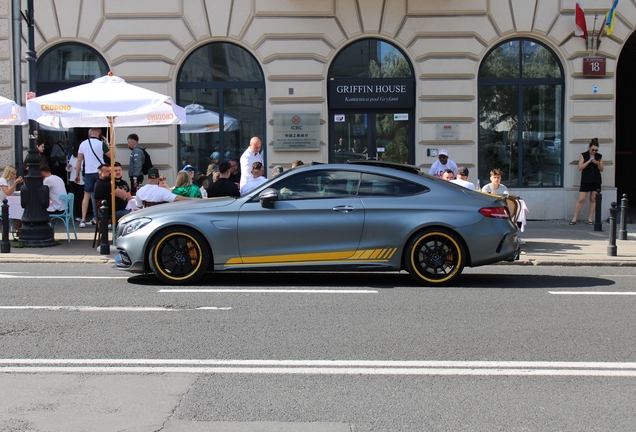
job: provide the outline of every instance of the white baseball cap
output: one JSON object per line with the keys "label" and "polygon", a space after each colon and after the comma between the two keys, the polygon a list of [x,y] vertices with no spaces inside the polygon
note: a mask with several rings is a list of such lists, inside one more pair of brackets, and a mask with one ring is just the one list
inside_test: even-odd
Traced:
{"label": "white baseball cap", "polygon": [[442,149],[440,150],[439,151],[438,156],[441,155],[449,156],[448,155],[448,154],[447,150],[443,149]]}

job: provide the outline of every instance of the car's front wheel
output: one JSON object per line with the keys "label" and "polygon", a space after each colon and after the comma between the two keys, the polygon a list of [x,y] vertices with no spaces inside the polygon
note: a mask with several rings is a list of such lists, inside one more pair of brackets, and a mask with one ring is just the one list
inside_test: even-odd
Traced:
{"label": "car's front wheel", "polygon": [[166,284],[181,284],[194,283],[202,277],[207,270],[210,258],[209,248],[203,236],[194,230],[183,227],[177,227],[160,231],[151,242],[149,256],[149,264],[156,277]]}
{"label": "car's front wheel", "polygon": [[419,233],[411,239],[406,249],[406,266],[408,271],[415,280],[422,284],[433,285],[442,285],[448,283],[462,272],[466,260],[461,241],[453,234],[445,230],[433,229]]}

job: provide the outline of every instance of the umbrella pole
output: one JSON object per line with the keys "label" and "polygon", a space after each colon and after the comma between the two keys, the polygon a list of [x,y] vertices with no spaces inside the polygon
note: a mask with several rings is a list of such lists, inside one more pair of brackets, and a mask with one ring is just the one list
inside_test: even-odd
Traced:
{"label": "umbrella pole", "polygon": [[115,179],[114,166],[115,158],[114,135],[114,120],[113,116],[108,116],[109,128],[109,146],[111,155],[110,159],[111,179],[111,222],[113,229],[113,236],[112,234],[113,245],[115,242],[115,238],[114,231],[116,223],[116,209],[115,202],[116,204],[115,189]]}

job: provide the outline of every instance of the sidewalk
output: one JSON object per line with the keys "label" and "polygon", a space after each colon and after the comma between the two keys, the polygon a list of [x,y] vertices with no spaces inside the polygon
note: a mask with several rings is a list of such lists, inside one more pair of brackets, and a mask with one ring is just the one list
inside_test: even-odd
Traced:
{"label": "sidewalk", "polygon": [[[526,243],[521,246],[522,252],[519,261],[503,264],[508,265],[622,266],[636,266],[636,224],[627,224],[627,240],[616,240],[617,256],[608,256],[609,223],[604,223],[600,232],[594,231],[594,227],[581,224],[570,226],[566,220],[552,220],[548,221],[529,221],[524,232],[518,234]],[[62,224],[58,223],[55,235],[58,246],[47,248],[18,248],[18,242],[11,241],[11,253],[0,254],[0,263],[32,263],[36,262],[49,263],[114,263],[114,248],[109,255],[100,255],[98,246],[93,250],[92,245],[95,227],[89,226],[83,229],[77,228],[78,240],[75,240],[71,232],[71,243],[67,242],[66,233]]]}

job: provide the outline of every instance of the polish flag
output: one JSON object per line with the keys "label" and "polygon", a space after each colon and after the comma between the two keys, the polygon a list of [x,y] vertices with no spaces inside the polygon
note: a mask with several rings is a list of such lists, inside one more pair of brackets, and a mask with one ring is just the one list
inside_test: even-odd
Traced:
{"label": "polish flag", "polygon": [[575,17],[575,30],[574,32],[575,36],[579,36],[587,40],[587,35],[588,35],[585,17],[584,10],[582,4],[582,0],[576,0]]}

